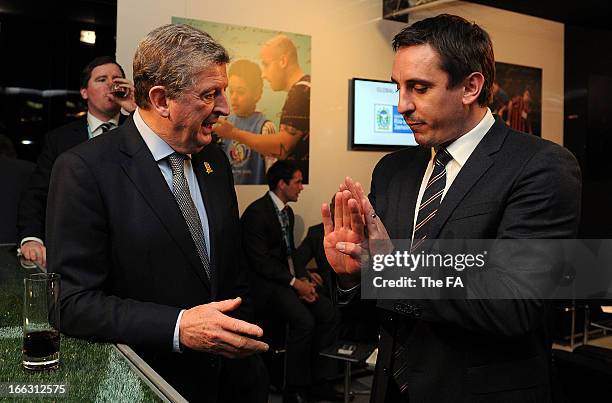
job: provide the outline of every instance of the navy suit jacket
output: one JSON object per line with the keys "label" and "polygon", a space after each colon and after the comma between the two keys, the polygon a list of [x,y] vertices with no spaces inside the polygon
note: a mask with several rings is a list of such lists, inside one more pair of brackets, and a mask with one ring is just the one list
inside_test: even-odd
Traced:
{"label": "navy suit jacket", "polygon": [[[270,285],[275,284],[288,287],[292,277],[288,266],[285,243],[282,236],[282,230],[274,203],[267,192],[263,196],[249,205],[241,217],[241,222],[243,233],[243,243],[249,263],[250,275],[254,296],[259,304],[264,305],[273,289]],[[307,277],[308,275],[303,265],[295,264],[296,278]],[[288,213],[291,234],[294,227],[294,213],[289,206]],[[295,247],[291,244],[293,253]]]}
{"label": "navy suit jacket", "polygon": [[[21,199],[18,212],[18,232],[20,240],[26,237],[35,237],[45,240],[45,220],[50,178],[53,165],[60,154],[88,140],[89,136],[86,116],[46,133],[43,149],[38,158],[36,167],[30,178],[29,183]],[[121,125],[127,118],[121,113],[119,121]]]}
{"label": "navy suit jacket", "polygon": [[51,178],[47,222],[47,237],[49,270],[62,274],[61,311],[61,329],[67,335],[106,342],[123,343],[133,346],[160,374],[187,396],[193,396],[199,389],[214,401],[219,366],[217,356],[186,350],[181,354],[172,352],[174,330],[180,310],[211,302],[241,296],[244,302],[239,311],[229,314],[250,320],[245,263],[242,252],[238,208],[230,166],[226,156],[216,145],[210,145],[192,156],[192,162],[205,205],[209,221],[212,279],[208,279],[180,209],[155,160],[130,117],[123,126],[84,143],[62,154],[56,161]]}
{"label": "navy suit jacket", "polygon": [[[389,382],[394,382],[391,372],[397,325],[401,322],[406,328],[408,351],[406,361],[410,381],[407,390],[409,402],[507,401],[546,401],[550,396],[550,342],[547,331],[546,302],[535,300],[481,300],[450,299],[446,300],[379,300],[378,305],[382,309],[380,345],[372,397],[372,402],[386,402]],[[434,219],[429,239],[574,238],[579,224],[581,180],[578,164],[572,154],[562,147],[534,136],[514,131],[498,119],[476,148],[448,190]],[[392,239],[411,239],[416,201],[423,176],[430,158],[430,149],[412,147],[385,156],[377,165],[372,176],[370,200]]]}

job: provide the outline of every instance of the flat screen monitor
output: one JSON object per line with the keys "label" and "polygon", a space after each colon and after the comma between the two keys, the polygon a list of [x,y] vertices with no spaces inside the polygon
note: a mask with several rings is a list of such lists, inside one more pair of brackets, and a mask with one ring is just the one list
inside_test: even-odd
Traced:
{"label": "flat screen monitor", "polygon": [[396,88],[396,84],[389,81],[382,81],[356,78],[352,78],[350,85],[350,102],[349,109],[351,113],[349,120],[350,131],[351,149],[360,150],[394,150],[408,146],[417,146],[412,130],[405,122],[403,116],[399,114],[397,108],[399,97],[399,93]]}

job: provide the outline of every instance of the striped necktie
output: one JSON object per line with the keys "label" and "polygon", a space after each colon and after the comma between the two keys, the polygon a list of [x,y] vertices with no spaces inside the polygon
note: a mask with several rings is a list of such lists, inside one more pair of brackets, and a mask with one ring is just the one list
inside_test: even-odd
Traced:
{"label": "striped necktie", "polygon": [[439,208],[446,184],[446,165],[453,158],[445,148],[440,148],[436,154],[434,160],[434,169],[429,179],[422,197],[417,216],[417,223],[414,229],[414,233],[412,241],[411,252],[416,251],[427,237],[430,230],[431,224]]}
{"label": "striped necktie", "polygon": [[173,193],[188,227],[189,231],[194,242],[199,256],[208,277],[210,280],[211,276],[210,262],[206,247],[206,241],[204,237],[201,220],[190,193],[189,187],[184,172],[184,162],[187,157],[185,154],[173,153],[167,157],[172,170],[172,193]]}
{"label": "striped necktie", "polygon": [[[418,213],[417,220],[412,241],[411,253],[416,252],[427,238],[431,229],[431,224],[440,206],[446,183],[446,165],[453,158],[445,148],[441,148],[436,154],[434,160],[434,169],[429,179],[422,197]],[[408,347],[406,342],[408,338],[411,328],[405,321],[399,321],[395,336],[395,342],[393,363],[392,368],[393,377],[401,393],[404,394],[409,385],[408,374]]]}
{"label": "striped necktie", "polygon": [[113,123],[109,122],[104,122],[106,123],[102,123],[99,127],[101,129],[102,133],[104,133],[108,131],[113,129],[115,126]]}

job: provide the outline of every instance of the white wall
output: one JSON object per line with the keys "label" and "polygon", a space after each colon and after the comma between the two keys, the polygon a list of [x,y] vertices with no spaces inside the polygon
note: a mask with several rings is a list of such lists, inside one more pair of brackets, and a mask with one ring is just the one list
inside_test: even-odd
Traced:
{"label": "white wall", "polygon": [[[369,188],[371,170],[384,153],[347,151],[348,80],[353,77],[389,80],[393,55],[389,41],[405,24],[381,20],[382,7],[381,0],[286,0],[282,2],[270,0],[226,0],[222,2],[213,2],[193,0],[118,0],[117,37],[117,58],[130,76],[133,55],[139,41],[153,28],[170,22],[171,16],[176,16],[306,34],[312,36],[312,85],[311,100],[310,185],[306,186],[294,208],[296,215],[296,240],[302,239],[307,227],[320,222],[320,203],[329,199],[345,176],[349,175]],[[563,113],[563,25],[549,21],[468,3],[449,3],[443,8],[434,8],[411,17],[411,21],[419,18],[444,12],[455,13],[477,22],[487,29],[493,38],[496,56],[499,61],[543,68],[543,137],[562,143]],[[237,192],[241,210],[265,192],[266,186],[237,186]]]}

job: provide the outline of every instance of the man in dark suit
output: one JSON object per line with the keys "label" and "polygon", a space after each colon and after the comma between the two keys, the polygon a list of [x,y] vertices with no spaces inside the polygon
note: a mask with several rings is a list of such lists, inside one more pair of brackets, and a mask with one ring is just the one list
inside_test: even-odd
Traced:
{"label": "man in dark suit", "polygon": [[46,251],[44,239],[47,198],[50,176],[54,162],[61,153],[77,145],[106,131],[114,129],[125,120],[125,116],[120,113],[122,108],[129,114],[136,109],[133,85],[126,79],[122,67],[112,58],[108,56],[95,57],[82,71],[80,79],[80,94],[87,103],[88,109],[86,116],[46,133],[43,149],[38,159],[36,168],[31,177],[30,182],[21,200],[18,215],[18,223],[21,252],[25,258],[34,261],[42,266],[46,266]]}
{"label": "man in dark suit", "polygon": [[[476,239],[571,238],[575,236],[579,220],[581,179],[578,166],[573,156],[562,147],[534,136],[514,131],[493,116],[487,107],[495,72],[492,45],[488,34],[476,25],[456,16],[440,15],[413,24],[396,35],[393,44],[396,54],[391,76],[400,92],[398,110],[412,129],[420,147],[409,148],[385,156],[373,171],[370,198],[365,198],[362,187],[348,178],[336,198],[335,222],[332,226],[328,205],[323,205],[326,254],[339,279],[342,290],[339,296],[346,301],[358,292],[362,264],[375,244],[366,240],[406,239],[417,251],[426,239]],[[503,292],[494,297],[468,288],[478,299],[406,299],[377,301],[382,313],[381,336],[372,398],[372,402],[496,402],[551,401],[550,341],[547,333],[546,304],[541,300],[525,297],[538,288],[551,262],[531,260],[524,255],[525,243],[518,243],[522,247],[513,253],[504,252],[511,262],[522,261],[501,270],[486,266],[496,274],[486,285]],[[528,278],[535,273],[534,282],[519,285],[507,280],[520,271]]]}
{"label": "man in dark suit", "polygon": [[[227,85],[226,64],[229,59],[227,51],[207,34],[186,25],[165,25],[154,30],[138,45],[133,65],[137,110],[121,127],[63,153],[56,161],[51,178],[47,232],[50,270],[62,274],[61,312],[63,332],[70,336],[131,345],[164,378],[190,401],[227,401],[229,392],[243,393],[242,399],[259,402],[267,401],[267,382],[259,377],[264,366],[258,356],[250,356],[248,360],[226,361],[220,358],[242,358],[267,349],[267,345],[255,339],[263,335],[260,328],[238,318],[249,319],[249,301],[236,198],[230,166],[224,153],[211,143],[212,127],[219,117],[229,113],[225,92]],[[227,381],[241,380],[238,386],[229,386]]]}
{"label": "man in dark suit", "polygon": [[258,310],[273,318],[278,317],[289,324],[286,346],[286,388],[284,402],[303,400],[312,384],[314,377],[316,382],[331,374],[322,371],[313,371],[319,351],[335,341],[339,317],[330,299],[320,294],[303,265],[293,265],[294,244],[293,237],[294,213],[287,203],[296,202],[302,189],[302,173],[292,161],[280,160],[270,167],[266,175],[270,190],[265,195],[248,206],[241,218],[243,233],[243,242],[251,271],[251,285]]}
{"label": "man in dark suit", "polygon": [[31,162],[17,159],[17,155],[11,140],[6,136],[0,133],[0,189],[2,189],[3,195],[0,199],[0,227],[0,243],[16,243],[18,240],[16,220],[19,201],[26,187],[28,181],[35,167]]}

